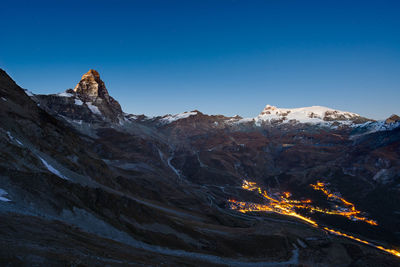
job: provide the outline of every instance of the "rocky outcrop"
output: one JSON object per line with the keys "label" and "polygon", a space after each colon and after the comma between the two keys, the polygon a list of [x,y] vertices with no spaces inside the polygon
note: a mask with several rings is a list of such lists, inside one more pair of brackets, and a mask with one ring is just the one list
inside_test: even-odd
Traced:
{"label": "rocky outcrop", "polygon": [[392,115],[384,121],[386,122],[384,123],[388,124],[400,122],[400,117],[398,115],[394,114]]}
{"label": "rocky outcrop", "polygon": [[99,73],[95,70],[92,69],[83,75],[80,81],[76,86],[74,89],[75,92],[83,98],[85,98],[89,100],[93,100],[93,99],[98,97],[103,99],[109,101],[110,97],[104,83],[100,78],[100,77]]}

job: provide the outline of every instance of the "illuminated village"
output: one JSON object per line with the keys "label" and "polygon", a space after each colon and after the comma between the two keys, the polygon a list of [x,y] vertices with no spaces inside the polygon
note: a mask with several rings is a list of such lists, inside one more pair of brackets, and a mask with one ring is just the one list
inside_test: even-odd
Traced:
{"label": "illuminated village", "polygon": [[229,201],[231,209],[244,213],[253,212],[272,212],[288,216],[292,216],[332,234],[348,238],[384,251],[400,258],[400,251],[389,249],[383,247],[342,232],[323,226],[319,225],[316,221],[311,218],[305,217],[297,212],[298,209],[303,209],[308,211],[311,213],[317,212],[332,215],[338,215],[343,216],[353,221],[359,221],[364,222],[373,226],[377,226],[379,224],[375,221],[367,218],[360,215],[362,212],[356,209],[354,204],[341,197],[338,193],[334,193],[330,191],[325,183],[319,182],[310,185],[314,190],[322,192],[327,198],[330,201],[340,202],[343,205],[335,205],[335,209],[330,210],[321,208],[313,205],[311,199],[301,200],[296,200],[288,199],[292,196],[290,192],[277,193],[271,194],[257,186],[255,182],[244,180],[242,186],[243,189],[256,192],[266,200],[266,204],[260,204],[249,202],[238,201],[231,199]]}

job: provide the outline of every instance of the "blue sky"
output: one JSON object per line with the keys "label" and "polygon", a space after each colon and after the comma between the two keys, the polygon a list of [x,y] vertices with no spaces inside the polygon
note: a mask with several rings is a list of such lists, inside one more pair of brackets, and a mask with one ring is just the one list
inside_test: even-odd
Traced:
{"label": "blue sky", "polygon": [[256,116],[266,104],[289,108],[316,105],[321,105],[354,112],[376,119],[385,118],[394,113],[400,114],[400,1],[313,1],[249,0],[225,1],[221,0],[147,1],[13,1],[3,0],[0,9],[0,20],[2,31],[0,38],[0,68],[4,69],[23,87],[37,93],[56,93],[74,87],[82,75],[91,68],[99,71],[111,95],[119,101],[127,113],[157,115],[180,112],[197,109],[207,114],[240,115],[246,117]]}

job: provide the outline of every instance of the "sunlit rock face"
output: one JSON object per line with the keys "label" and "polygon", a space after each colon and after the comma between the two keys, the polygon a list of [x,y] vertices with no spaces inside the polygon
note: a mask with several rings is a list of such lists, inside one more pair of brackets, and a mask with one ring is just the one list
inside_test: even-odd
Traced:
{"label": "sunlit rock face", "polygon": [[392,115],[384,121],[386,122],[384,123],[388,124],[400,122],[400,117],[397,115],[394,114]]}
{"label": "sunlit rock face", "polygon": [[100,78],[100,74],[95,70],[91,69],[86,73],[82,76],[81,80],[76,86],[73,90],[83,98],[93,99],[98,97],[108,101],[110,100],[110,97],[104,83]]}

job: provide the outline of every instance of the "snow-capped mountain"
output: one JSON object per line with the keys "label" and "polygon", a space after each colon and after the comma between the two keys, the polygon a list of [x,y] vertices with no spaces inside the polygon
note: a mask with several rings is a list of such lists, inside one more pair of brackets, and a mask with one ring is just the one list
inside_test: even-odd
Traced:
{"label": "snow-capped mountain", "polygon": [[355,113],[337,110],[326,107],[320,106],[316,106],[297,108],[287,109],[289,108],[278,108],[274,106],[267,105],[264,109],[255,119],[256,123],[268,122],[275,123],[299,123],[322,124],[331,124],[335,122],[341,124],[349,124],[356,123],[354,124],[364,123],[371,120],[363,117]]}
{"label": "snow-capped mountain", "polygon": [[116,127],[126,127],[130,128],[132,122],[137,123],[145,123],[149,125],[155,124],[158,128],[179,122],[183,125],[194,122],[198,128],[211,129],[229,127],[233,125],[241,127],[260,127],[283,124],[303,127],[298,124],[314,125],[334,128],[341,126],[355,127],[357,130],[357,134],[371,133],[371,132],[391,130],[399,127],[398,118],[393,116],[386,121],[377,121],[363,117],[358,114],[351,112],[336,110],[331,108],[320,106],[316,106],[297,108],[279,108],[275,106],[267,105],[258,116],[251,118],[243,118],[239,116],[232,117],[228,117],[221,115],[208,115],[196,110],[176,114],[153,117],[149,117],[142,115],[127,114],[123,112],[118,102],[110,96],[104,82],[100,78],[100,74],[94,70],[90,70],[83,75],[80,81],[73,90],[69,89],[62,93],[47,95],[35,95],[28,91],[24,92],[40,105],[40,107],[55,115],[64,119],[77,127],[81,127],[85,123],[101,125],[110,121]]}
{"label": "snow-capped mountain", "polygon": [[167,115],[163,116],[160,120],[161,122],[166,124],[169,123],[182,119],[187,118],[191,116],[194,116],[198,114],[198,112],[194,111],[190,111],[192,112],[185,112],[173,115]]}
{"label": "snow-capped mountain", "polygon": [[[296,108],[278,108],[275,106],[267,105],[259,115],[253,118],[243,118],[239,116],[229,117],[218,118],[218,124],[222,122],[228,124],[239,124],[248,123],[253,124],[256,126],[261,126],[264,124],[279,124],[283,123],[296,124],[310,124],[328,126],[337,126],[341,125],[356,126],[364,125],[365,126],[371,126],[376,121],[361,116],[358,114],[351,112],[336,110],[331,108],[320,106],[316,106]],[[158,118],[162,124],[168,124],[178,120],[185,119],[199,115],[201,113],[191,111],[193,112],[186,112],[173,115],[167,115]]]}

